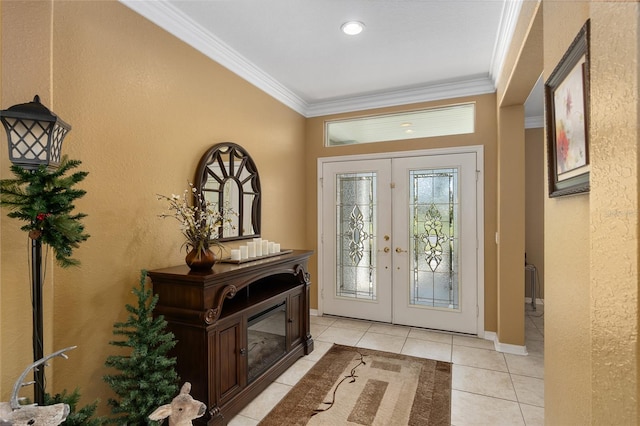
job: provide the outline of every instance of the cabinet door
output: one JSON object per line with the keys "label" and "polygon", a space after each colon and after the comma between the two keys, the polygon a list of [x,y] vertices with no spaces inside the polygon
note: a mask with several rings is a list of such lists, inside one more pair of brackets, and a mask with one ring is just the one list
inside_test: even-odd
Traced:
{"label": "cabinet door", "polygon": [[302,289],[301,289],[290,294],[289,299],[288,324],[288,331],[289,343],[288,350],[289,350],[302,342],[304,332],[303,327],[303,307]]}
{"label": "cabinet door", "polygon": [[215,373],[217,379],[215,379],[218,397],[218,406],[222,406],[241,390],[246,384],[246,372],[245,359],[246,349],[244,346],[244,337],[245,319],[241,317],[231,319],[228,321],[221,321],[216,331],[217,359]]}

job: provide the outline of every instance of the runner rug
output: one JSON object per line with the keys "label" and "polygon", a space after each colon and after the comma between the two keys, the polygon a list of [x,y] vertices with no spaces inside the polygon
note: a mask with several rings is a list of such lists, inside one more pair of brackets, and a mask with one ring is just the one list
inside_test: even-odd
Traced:
{"label": "runner rug", "polygon": [[450,425],[451,385],[451,363],[367,349],[344,346],[335,344],[273,409],[259,424],[262,426],[303,425],[420,425]]}

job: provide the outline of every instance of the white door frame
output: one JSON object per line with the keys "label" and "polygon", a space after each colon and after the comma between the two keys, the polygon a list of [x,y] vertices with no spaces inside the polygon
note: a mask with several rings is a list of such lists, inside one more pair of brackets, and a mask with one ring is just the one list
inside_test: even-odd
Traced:
{"label": "white door frame", "polygon": [[466,146],[409,151],[389,152],[373,154],[365,154],[318,158],[317,163],[317,220],[318,232],[317,236],[318,246],[316,252],[318,256],[317,266],[318,300],[318,315],[323,315],[323,300],[322,295],[325,288],[324,283],[323,260],[323,222],[320,217],[323,211],[322,182],[322,177],[323,164],[327,162],[352,161],[423,156],[448,154],[475,153],[477,159],[476,202],[477,248],[476,252],[477,268],[477,302],[478,306],[477,329],[477,336],[484,339],[484,298],[484,212],[484,148],[480,145]]}

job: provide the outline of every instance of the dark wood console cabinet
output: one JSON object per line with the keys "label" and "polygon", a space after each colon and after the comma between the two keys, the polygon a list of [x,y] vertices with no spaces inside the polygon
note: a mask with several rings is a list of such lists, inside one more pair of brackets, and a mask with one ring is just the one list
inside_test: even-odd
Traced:
{"label": "dark wood console cabinet", "polygon": [[193,422],[199,425],[212,425],[225,424],[300,357],[313,351],[313,341],[310,334],[309,299],[310,279],[306,268],[312,251],[295,251],[268,259],[239,264],[217,263],[210,272],[192,272],[186,265],[156,270],[147,272],[153,283],[153,292],[160,296],[153,315],[164,315],[170,331],[174,333],[177,343],[171,355],[177,357],[177,370],[182,384],[187,381],[192,384],[191,395],[209,406],[208,413]]}

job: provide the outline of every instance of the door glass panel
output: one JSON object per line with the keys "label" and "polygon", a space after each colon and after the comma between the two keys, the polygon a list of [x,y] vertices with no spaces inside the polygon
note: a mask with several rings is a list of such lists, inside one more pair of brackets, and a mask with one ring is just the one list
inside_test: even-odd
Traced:
{"label": "door glass panel", "polygon": [[349,173],[336,175],[336,231],[336,256],[336,296],[373,301],[377,299],[377,292],[375,279],[376,259],[375,236],[376,210],[375,206],[376,194],[376,172],[367,172],[365,173]]}
{"label": "door glass panel", "polygon": [[414,170],[410,171],[410,254],[410,305],[426,307],[432,307],[459,310],[458,249],[459,236],[458,231],[458,168],[447,168],[446,169]]}

